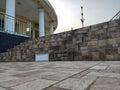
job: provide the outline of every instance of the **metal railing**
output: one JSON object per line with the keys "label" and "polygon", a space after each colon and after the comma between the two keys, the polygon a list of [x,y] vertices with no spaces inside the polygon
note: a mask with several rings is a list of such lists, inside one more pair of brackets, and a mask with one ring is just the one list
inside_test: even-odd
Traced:
{"label": "metal railing", "polygon": [[116,15],[115,13],[115,16],[112,17],[110,21],[118,19],[120,19],[120,10],[119,13],[118,11]]}
{"label": "metal railing", "polygon": [[[16,34],[24,36],[31,36],[31,22],[26,20],[14,17],[13,17],[2,12],[0,12],[0,31],[8,33]],[[14,30],[13,31],[15,32],[11,32],[9,29],[9,26],[11,25],[5,25],[6,23],[9,24],[10,20],[12,22],[13,20],[15,24],[14,25]],[[7,27],[7,31],[6,29]]]}

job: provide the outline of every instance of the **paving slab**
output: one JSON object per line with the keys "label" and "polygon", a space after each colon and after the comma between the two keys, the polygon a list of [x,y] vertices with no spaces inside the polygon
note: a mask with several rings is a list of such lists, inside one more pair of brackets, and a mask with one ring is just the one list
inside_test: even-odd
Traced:
{"label": "paving slab", "polygon": [[70,89],[66,89],[54,87],[50,87],[42,90],[68,90]]}
{"label": "paving slab", "polygon": [[120,61],[83,61],[67,62],[61,61],[63,62],[18,62],[0,63],[0,90],[120,90],[120,66]]}
{"label": "paving slab", "polygon": [[21,73],[13,75],[13,76],[18,77],[28,77],[34,74],[34,75],[40,73],[45,72],[42,70],[35,70],[37,71],[33,71]]}
{"label": "paving slab", "polygon": [[90,69],[101,69],[99,70],[103,69],[103,70],[107,68],[109,66],[95,66]]}
{"label": "paving slab", "polygon": [[96,80],[96,77],[88,76],[84,76],[86,77],[82,77],[81,79],[72,78],[68,78],[68,79],[61,82],[53,86],[56,87],[63,88],[73,90],[86,90],[89,86],[90,85]]}
{"label": "paving slab", "polygon": [[120,73],[111,73],[99,72],[91,72],[87,75],[93,76],[102,77],[107,77],[116,78],[120,78]]}
{"label": "paving slab", "polygon": [[80,80],[80,78],[85,76],[93,70],[88,69],[90,70],[86,70],[77,74],[72,76],[72,78],[79,78]]}
{"label": "paving slab", "polygon": [[120,90],[120,79],[114,78],[105,78],[99,77],[101,78],[98,78],[94,84],[88,89],[90,90]]}
{"label": "paving slab", "polygon": [[7,89],[0,87],[0,90],[9,90]]}
{"label": "paving slab", "polygon": [[24,77],[26,78],[17,79],[13,80],[15,79],[6,81],[3,82],[0,82],[0,85],[4,87],[8,87],[7,88],[19,85],[24,84],[24,83],[33,81],[40,78],[36,77]]}
{"label": "paving slab", "polygon": [[17,80],[19,78],[7,75],[3,75],[5,76],[0,76],[0,82],[2,82],[12,80]]}
{"label": "paving slab", "polygon": [[46,80],[42,79],[37,79],[39,80],[30,81],[32,82],[27,82],[23,84],[13,87],[11,87],[12,89],[17,90],[41,90],[57,82],[55,81]]}
{"label": "paving slab", "polygon": [[107,73],[120,73],[120,67],[109,67],[108,69],[104,70],[102,70],[102,72]]}
{"label": "paving slab", "polygon": [[53,75],[42,76],[41,78],[43,79],[56,81],[60,81],[69,77],[75,74],[67,73],[68,72],[64,73],[66,72],[62,73],[58,72],[59,73],[56,73]]}

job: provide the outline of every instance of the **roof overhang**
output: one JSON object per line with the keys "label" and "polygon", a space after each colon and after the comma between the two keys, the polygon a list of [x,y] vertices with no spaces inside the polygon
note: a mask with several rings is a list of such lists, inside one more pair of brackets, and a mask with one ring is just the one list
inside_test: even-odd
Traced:
{"label": "roof overhang", "polygon": [[39,8],[44,8],[44,9],[52,21],[53,23],[54,21],[54,27],[57,28],[58,20],[57,15],[54,9],[51,4],[50,4],[48,0],[34,0],[37,4]]}
{"label": "roof overhang", "polygon": [[[38,22],[39,18],[39,14],[38,10],[39,8],[43,8],[45,12],[45,19],[46,27],[49,27],[49,24],[51,21],[54,22],[54,27],[56,30],[58,22],[57,19],[58,21],[56,13],[54,9],[51,4],[50,4],[48,0],[16,0],[16,15],[25,16],[23,17],[28,17],[28,19],[32,19],[30,20],[37,22],[38,24],[39,20]],[[6,5],[4,4],[6,4],[6,0],[0,0],[0,8],[1,8],[5,9]]]}

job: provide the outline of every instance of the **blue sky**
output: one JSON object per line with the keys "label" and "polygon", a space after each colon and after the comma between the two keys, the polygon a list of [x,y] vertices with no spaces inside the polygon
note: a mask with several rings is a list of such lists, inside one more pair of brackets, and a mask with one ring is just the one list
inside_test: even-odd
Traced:
{"label": "blue sky", "polygon": [[85,7],[84,8],[84,14],[85,22],[85,26],[87,26],[103,22],[110,20],[120,9],[120,0],[49,0],[52,5],[54,8],[58,16],[58,27],[55,32],[57,33],[69,30],[71,30],[71,28],[75,28],[73,29],[80,28],[81,26],[81,20],[80,22],[81,16],[81,6]]}

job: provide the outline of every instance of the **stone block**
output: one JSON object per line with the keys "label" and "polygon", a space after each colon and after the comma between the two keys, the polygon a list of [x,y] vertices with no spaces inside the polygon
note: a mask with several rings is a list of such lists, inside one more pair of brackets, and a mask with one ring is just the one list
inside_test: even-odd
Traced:
{"label": "stone block", "polygon": [[93,25],[92,27],[91,25],[91,30],[89,31],[94,31],[98,30],[97,25]]}
{"label": "stone block", "polygon": [[118,23],[114,20],[110,22],[109,23],[109,27],[114,27],[118,26]]}
{"label": "stone block", "polygon": [[106,29],[101,29],[103,30],[98,30],[94,33],[98,34],[101,34],[106,33]]}
{"label": "stone block", "polygon": [[90,41],[86,44],[89,46],[90,45],[98,45],[98,41],[96,40],[92,41]]}
{"label": "stone block", "polygon": [[116,38],[120,37],[120,32],[118,31],[116,32],[112,32],[110,33],[112,38]]}
{"label": "stone block", "polygon": [[21,55],[15,57],[17,58],[15,59],[20,60],[21,59]]}
{"label": "stone block", "polygon": [[35,44],[31,47],[36,48],[38,48],[38,46],[39,45]]}
{"label": "stone block", "polygon": [[108,39],[108,44],[109,44],[113,46],[117,46],[116,40],[114,39]]}
{"label": "stone block", "polygon": [[106,29],[109,27],[107,23],[103,26],[105,30]]}
{"label": "stone block", "polygon": [[99,56],[99,52],[92,52],[92,59],[95,60],[99,60],[100,59]]}
{"label": "stone block", "polygon": [[82,50],[81,52],[82,56],[87,56],[88,54],[88,50]]}
{"label": "stone block", "polygon": [[109,46],[107,50],[106,48],[106,54],[111,55],[119,54],[118,53],[118,48],[111,48],[113,47],[109,48]]}
{"label": "stone block", "polygon": [[113,55],[106,55],[106,60],[118,60],[119,55],[117,54]]}
{"label": "stone block", "polygon": [[106,55],[105,50],[100,50],[99,52],[99,56],[100,60],[105,60],[105,53]]}
{"label": "stone block", "polygon": [[98,34],[98,40],[102,40],[107,39],[107,37],[106,33],[102,33],[104,34]]}
{"label": "stone block", "polygon": [[120,47],[118,47],[118,54],[120,54]]}
{"label": "stone block", "polygon": [[101,47],[105,47],[106,45],[106,40],[98,40],[98,46]]}
{"label": "stone block", "polygon": [[83,46],[85,47],[80,47],[81,50],[88,50],[88,46]]}
{"label": "stone block", "polygon": [[90,36],[92,40],[98,40],[98,36],[99,35],[93,34]]}
{"label": "stone block", "polygon": [[120,44],[120,37],[119,37],[115,39],[117,44]]}
{"label": "stone block", "polygon": [[109,27],[108,30],[108,32],[113,32],[117,31],[117,27]]}
{"label": "stone block", "polygon": [[89,61],[92,60],[92,56],[88,55],[84,55],[84,57],[83,55],[81,60],[85,60]]}

